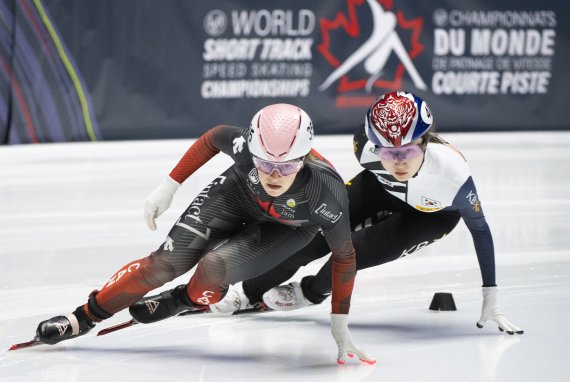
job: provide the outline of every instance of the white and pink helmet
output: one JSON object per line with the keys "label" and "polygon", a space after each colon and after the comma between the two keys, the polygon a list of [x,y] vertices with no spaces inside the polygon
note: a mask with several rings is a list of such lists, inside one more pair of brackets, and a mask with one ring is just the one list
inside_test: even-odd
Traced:
{"label": "white and pink helmet", "polygon": [[272,104],[262,109],[256,113],[251,122],[248,140],[249,151],[255,156],[267,161],[278,162],[283,162],[303,157],[309,153],[312,147],[313,135],[313,125],[311,120],[307,113],[300,108],[296,106],[288,104]]}

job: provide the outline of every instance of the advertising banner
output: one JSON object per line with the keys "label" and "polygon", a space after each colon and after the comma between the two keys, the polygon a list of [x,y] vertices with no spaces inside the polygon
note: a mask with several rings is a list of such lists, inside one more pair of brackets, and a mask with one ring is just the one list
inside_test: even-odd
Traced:
{"label": "advertising banner", "polygon": [[[363,121],[367,106],[379,95],[394,90],[408,90],[424,98],[432,108],[439,131],[523,130],[570,129],[565,117],[566,89],[570,82],[567,68],[570,63],[570,28],[565,21],[570,15],[570,5],[555,0],[534,1],[434,1],[430,2],[391,0],[254,1],[106,0],[74,2],[55,0],[23,0],[0,8],[2,15],[14,15],[15,34],[3,23],[3,40],[12,37],[12,50],[2,47],[2,77],[0,83],[1,96],[0,121],[4,121],[5,143],[73,140],[179,138],[196,137],[217,123],[247,126],[255,111],[268,104],[282,102],[297,104],[306,110],[314,121],[317,134],[349,133]],[[22,101],[29,101],[27,117],[20,104],[16,83],[20,85]]]}

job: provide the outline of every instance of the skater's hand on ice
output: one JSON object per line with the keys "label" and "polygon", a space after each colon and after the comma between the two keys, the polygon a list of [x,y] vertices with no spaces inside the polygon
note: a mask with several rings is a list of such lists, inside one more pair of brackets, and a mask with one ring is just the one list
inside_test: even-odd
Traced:
{"label": "skater's hand on ice", "polygon": [[347,357],[352,357],[355,355],[363,362],[370,364],[375,364],[375,359],[356,346],[348,330],[348,314],[331,314],[331,332],[338,346],[338,353],[337,364],[345,364]]}
{"label": "skater's hand on ice", "polygon": [[159,217],[162,213],[168,209],[172,201],[174,195],[180,185],[180,184],[168,176],[148,197],[145,202],[144,209],[144,214],[147,225],[151,231],[157,230],[156,229],[155,219]]}
{"label": "skater's hand on ice", "polygon": [[481,317],[477,323],[477,327],[483,328],[487,320],[495,321],[498,325],[500,331],[504,331],[511,335],[515,334],[522,334],[525,332],[513,324],[505,317],[497,303],[497,287],[483,287],[483,301]]}

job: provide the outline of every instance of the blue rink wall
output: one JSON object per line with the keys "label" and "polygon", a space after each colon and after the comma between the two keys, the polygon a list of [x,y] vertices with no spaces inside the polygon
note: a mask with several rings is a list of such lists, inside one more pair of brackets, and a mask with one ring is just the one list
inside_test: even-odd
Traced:
{"label": "blue rink wall", "polygon": [[569,2],[551,0],[535,1],[438,1],[369,0],[269,1],[90,0],[80,1],[44,0],[4,0],[0,2],[0,144],[82,141],[182,138],[195,138],[215,124],[247,125],[254,112],[265,105],[278,102],[295,103],[308,111],[319,134],[350,133],[362,120],[367,106],[378,94],[400,89],[411,91],[428,100],[440,131],[568,130],[566,117],[570,56]]}

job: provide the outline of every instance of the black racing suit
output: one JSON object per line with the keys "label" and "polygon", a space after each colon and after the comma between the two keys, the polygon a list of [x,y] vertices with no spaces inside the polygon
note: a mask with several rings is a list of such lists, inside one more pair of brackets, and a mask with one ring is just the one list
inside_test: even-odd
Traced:
{"label": "black racing suit", "polygon": [[[353,243],[356,251],[357,270],[363,269],[386,263],[413,253],[450,233],[462,217],[472,234],[485,287],[495,285],[495,268],[492,236],[485,219],[477,193],[465,161],[459,152],[447,144],[428,143],[422,166],[416,175],[407,182],[399,182],[384,169],[377,154],[377,149],[366,137],[363,125],[354,134],[355,155],[365,169],[346,184],[350,204],[349,209]],[[302,266],[329,253],[329,249],[323,237],[319,235],[306,247],[269,272],[243,283],[244,291],[252,303],[261,301],[263,293],[289,279]],[[321,303],[331,292],[330,263],[329,259],[316,275],[303,278],[301,285],[305,296],[313,303]]]}
{"label": "black racing suit", "polygon": [[220,151],[232,157],[235,163],[215,179],[197,195],[173,226],[163,244],[149,256],[132,262],[121,268],[96,295],[96,303],[105,313],[112,314],[131,305],[150,291],[197,267],[187,287],[188,296],[195,303],[205,305],[218,302],[226,294],[228,285],[263,274],[309,244],[318,232],[332,252],[333,313],[348,313],[355,274],[355,257],[350,235],[347,194],[342,179],[328,162],[313,150],[306,156],[304,164],[290,188],[282,196],[272,197],[267,194],[260,182],[247,145],[248,129],[228,126],[217,126],[206,133],[191,147],[171,173],[170,177],[180,183]]}

